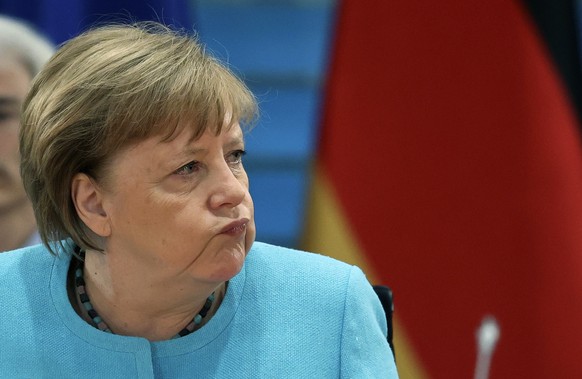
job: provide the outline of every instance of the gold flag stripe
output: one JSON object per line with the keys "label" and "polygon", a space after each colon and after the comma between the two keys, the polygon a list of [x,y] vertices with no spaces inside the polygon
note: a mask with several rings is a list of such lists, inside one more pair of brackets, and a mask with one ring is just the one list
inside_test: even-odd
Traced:
{"label": "gold flag stripe", "polygon": [[[349,226],[338,202],[334,192],[322,169],[317,168],[313,179],[308,201],[308,207],[304,237],[302,248],[306,250],[321,253],[359,267],[363,270],[371,283],[378,283],[378,277],[368,262]],[[394,344],[397,357],[397,366],[400,378],[405,379],[428,379],[428,376],[423,368],[406,336],[403,326],[399,319],[397,311],[397,290],[395,296],[396,309],[393,322],[394,332]],[[391,283],[380,283],[389,286]]]}

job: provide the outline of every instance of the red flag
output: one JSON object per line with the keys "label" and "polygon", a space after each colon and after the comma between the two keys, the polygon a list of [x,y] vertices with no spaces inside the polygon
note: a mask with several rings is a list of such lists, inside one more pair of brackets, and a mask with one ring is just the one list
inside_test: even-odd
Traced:
{"label": "red flag", "polygon": [[372,280],[391,286],[396,296],[396,335],[406,336],[396,344],[397,364],[402,377],[471,378],[475,366],[476,352],[475,332],[485,314],[495,315],[501,327],[501,336],[493,358],[490,378],[549,378],[582,377],[581,353],[582,329],[578,324],[582,317],[582,157],[577,115],[565,85],[531,16],[519,1],[448,1],[342,2],[326,97],[321,138],[305,247],[364,265]]}

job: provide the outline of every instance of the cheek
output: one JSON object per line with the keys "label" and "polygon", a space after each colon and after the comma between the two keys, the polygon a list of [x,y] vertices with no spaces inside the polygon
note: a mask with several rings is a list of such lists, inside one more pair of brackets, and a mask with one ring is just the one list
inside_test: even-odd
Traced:
{"label": "cheek", "polygon": [[247,194],[247,205],[251,218],[247,226],[247,230],[245,238],[245,247],[247,254],[256,238],[256,228],[254,216],[254,205],[250,194]]}
{"label": "cheek", "polygon": [[245,252],[248,253],[251,248],[253,243],[254,243],[256,236],[256,229],[255,225],[254,220],[252,220],[247,227],[247,231],[245,237]]}
{"label": "cheek", "polygon": [[7,160],[11,163],[18,164],[19,159],[18,148],[18,124],[13,125],[0,125],[0,155],[5,163]]}
{"label": "cheek", "polygon": [[124,233],[145,233],[147,238],[151,234],[152,230],[157,230],[161,231],[168,226],[168,221],[173,219],[170,213],[175,212],[173,208],[164,202],[154,198],[136,188],[132,190],[129,188],[121,193],[117,193],[109,205],[109,213],[113,232],[117,230]]}

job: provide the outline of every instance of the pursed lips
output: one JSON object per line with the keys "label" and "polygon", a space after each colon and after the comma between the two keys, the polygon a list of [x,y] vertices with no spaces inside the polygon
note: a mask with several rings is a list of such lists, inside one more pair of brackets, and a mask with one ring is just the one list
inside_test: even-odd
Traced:
{"label": "pursed lips", "polygon": [[232,222],[227,225],[221,230],[220,234],[237,235],[245,231],[246,229],[246,225],[248,224],[249,220],[250,219],[244,218]]}

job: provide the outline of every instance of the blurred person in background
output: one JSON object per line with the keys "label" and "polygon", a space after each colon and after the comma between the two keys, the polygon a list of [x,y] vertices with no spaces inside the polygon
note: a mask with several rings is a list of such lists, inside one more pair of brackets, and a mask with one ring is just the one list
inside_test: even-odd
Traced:
{"label": "blurred person in background", "polygon": [[41,241],[37,232],[33,210],[22,184],[19,169],[18,135],[20,127],[20,109],[33,78],[40,70],[53,53],[53,46],[49,41],[23,22],[4,16],[0,14],[0,252],[40,243]]}

